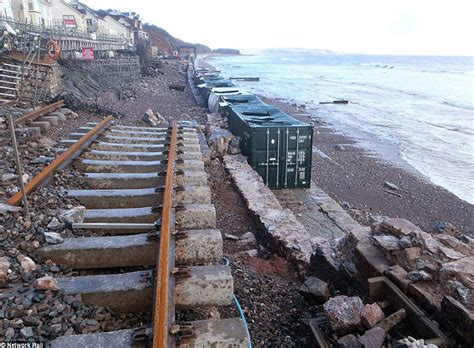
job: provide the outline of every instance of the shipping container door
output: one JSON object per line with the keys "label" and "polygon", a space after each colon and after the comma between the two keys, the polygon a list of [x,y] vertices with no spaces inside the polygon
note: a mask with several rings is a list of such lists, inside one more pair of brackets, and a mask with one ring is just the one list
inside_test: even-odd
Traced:
{"label": "shipping container door", "polygon": [[252,135],[252,156],[251,163],[262,178],[266,185],[272,188],[281,188],[280,183],[280,177],[281,173],[280,168],[281,133],[279,128],[271,127],[266,127],[262,128],[256,128]]}
{"label": "shipping container door", "polygon": [[312,140],[313,132],[312,128],[299,128],[299,131],[297,135],[298,147],[297,157],[296,176],[296,187],[301,188],[310,188],[311,174],[312,150]]}
{"label": "shipping container door", "polygon": [[280,169],[281,167],[281,187],[286,188],[305,188],[310,186],[311,158],[312,133],[305,128],[297,127],[289,127],[282,130],[282,141],[281,146],[282,152]]}

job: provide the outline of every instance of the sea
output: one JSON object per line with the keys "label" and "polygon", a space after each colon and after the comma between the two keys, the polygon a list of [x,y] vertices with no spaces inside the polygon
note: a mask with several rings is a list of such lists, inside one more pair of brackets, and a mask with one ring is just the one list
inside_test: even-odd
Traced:
{"label": "sea", "polygon": [[[432,182],[450,191],[465,201],[474,205],[474,57],[396,56],[335,54],[317,51],[316,50],[265,50],[239,56],[216,56],[207,58],[209,63],[221,71],[222,75],[228,77],[260,77],[260,82],[237,82],[241,86],[253,93],[305,105],[308,111],[316,118],[323,119],[332,125],[335,130],[353,138],[372,155],[417,172]],[[320,104],[320,102],[331,102],[338,99],[348,100],[349,104]]]}

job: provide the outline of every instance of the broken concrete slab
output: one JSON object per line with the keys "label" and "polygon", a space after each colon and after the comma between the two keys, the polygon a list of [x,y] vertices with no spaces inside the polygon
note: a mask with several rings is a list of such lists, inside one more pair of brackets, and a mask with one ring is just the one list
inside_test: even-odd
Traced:
{"label": "broken concrete slab", "polygon": [[308,268],[310,257],[317,244],[318,240],[314,239],[296,218],[291,211],[283,209],[273,193],[263,182],[261,178],[247,163],[246,158],[240,155],[234,156],[224,156],[224,161],[226,168],[243,197],[247,206],[256,216],[260,223],[264,228],[264,234],[263,239],[283,256],[287,257],[303,268]]}
{"label": "broken concrete slab", "polygon": [[422,232],[422,230],[408,220],[397,218],[390,218],[385,220],[381,223],[381,227],[392,233],[394,235],[398,237],[409,236],[415,233]]}

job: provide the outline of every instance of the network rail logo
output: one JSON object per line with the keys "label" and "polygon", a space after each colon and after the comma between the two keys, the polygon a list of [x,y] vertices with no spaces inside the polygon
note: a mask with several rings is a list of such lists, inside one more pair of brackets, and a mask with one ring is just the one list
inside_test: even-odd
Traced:
{"label": "network rail logo", "polygon": [[0,348],[45,348],[45,346],[43,342],[30,342],[26,343],[16,342],[0,342]]}

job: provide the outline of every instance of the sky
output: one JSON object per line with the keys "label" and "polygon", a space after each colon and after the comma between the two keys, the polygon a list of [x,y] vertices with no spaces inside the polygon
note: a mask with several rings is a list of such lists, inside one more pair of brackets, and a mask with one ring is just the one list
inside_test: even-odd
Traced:
{"label": "sky", "polygon": [[286,0],[240,0],[234,1],[202,0],[198,1],[184,0],[175,1],[123,0],[82,0],[92,8],[112,8],[124,11],[132,10],[138,12],[144,21],[161,27],[174,36],[188,42],[205,44],[213,48],[237,48],[243,50],[274,48],[295,48],[326,49],[342,53],[421,55],[457,55],[474,56],[474,41],[472,37],[474,30],[474,0]]}

